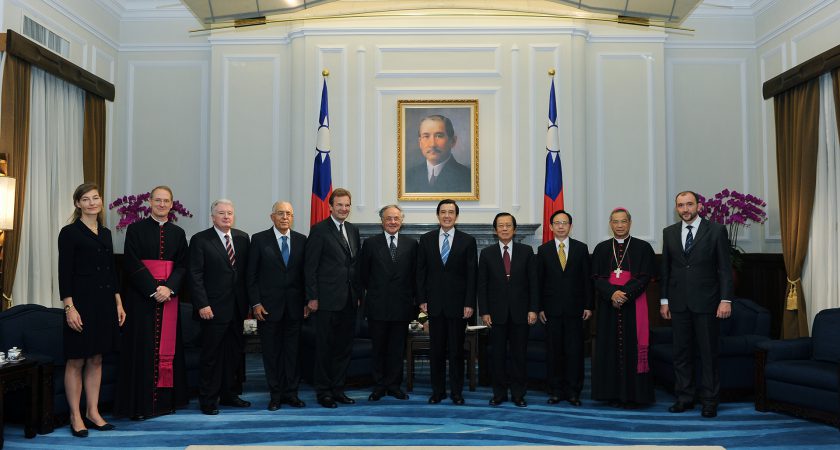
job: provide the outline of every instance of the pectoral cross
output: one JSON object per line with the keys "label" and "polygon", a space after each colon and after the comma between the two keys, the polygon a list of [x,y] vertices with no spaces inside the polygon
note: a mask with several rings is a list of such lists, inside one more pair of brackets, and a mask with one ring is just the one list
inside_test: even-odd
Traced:
{"label": "pectoral cross", "polygon": [[612,272],[615,273],[615,274],[616,279],[617,278],[618,280],[623,272],[623,271],[620,267],[618,267]]}

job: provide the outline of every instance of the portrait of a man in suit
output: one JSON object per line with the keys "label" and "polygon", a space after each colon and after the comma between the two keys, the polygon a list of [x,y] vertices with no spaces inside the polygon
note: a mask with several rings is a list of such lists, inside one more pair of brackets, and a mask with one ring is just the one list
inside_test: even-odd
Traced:
{"label": "portrait of a man in suit", "polygon": [[428,101],[400,100],[398,166],[400,175],[399,200],[439,200],[445,198],[475,200],[478,196],[477,100]]}

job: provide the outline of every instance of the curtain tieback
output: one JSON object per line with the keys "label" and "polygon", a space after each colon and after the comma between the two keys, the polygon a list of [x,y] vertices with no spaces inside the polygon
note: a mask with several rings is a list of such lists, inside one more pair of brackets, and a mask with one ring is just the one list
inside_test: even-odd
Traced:
{"label": "curtain tieback", "polygon": [[801,277],[794,280],[787,278],[788,288],[785,309],[791,311],[798,310],[798,306],[797,285],[801,282]]}

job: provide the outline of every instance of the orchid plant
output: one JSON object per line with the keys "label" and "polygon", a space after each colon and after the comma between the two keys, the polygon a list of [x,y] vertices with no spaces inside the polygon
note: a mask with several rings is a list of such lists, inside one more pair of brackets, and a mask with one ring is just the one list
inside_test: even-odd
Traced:
{"label": "orchid plant", "polygon": [[704,206],[699,214],[702,218],[725,225],[727,229],[733,258],[733,265],[738,269],[741,263],[740,256],[742,250],[737,246],[739,235],[743,228],[749,227],[753,223],[762,224],[768,219],[765,211],[766,201],[750,194],[743,194],[733,190],[724,189],[708,199],[698,194],[698,202]]}
{"label": "orchid plant", "polygon": [[[151,216],[151,209],[148,204],[151,192],[141,194],[119,197],[109,204],[109,210],[117,209],[117,213],[120,215],[120,220],[116,227],[117,230],[124,230],[131,224]],[[193,217],[192,213],[176,200],[173,204],[168,216],[168,220],[172,222],[176,222],[179,215],[183,217]]]}

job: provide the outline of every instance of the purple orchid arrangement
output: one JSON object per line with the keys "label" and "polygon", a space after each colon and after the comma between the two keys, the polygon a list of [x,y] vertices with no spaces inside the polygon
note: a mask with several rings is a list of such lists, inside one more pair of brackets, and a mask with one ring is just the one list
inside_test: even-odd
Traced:
{"label": "purple orchid arrangement", "polygon": [[[141,194],[119,197],[109,204],[109,211],[117,207],[117,212],[120,216],[120,220],[116,227],[117,230],[124,230],[128,225],[146,218],[151,215],[151,209],[148,204],[151,192]],[[176,200],[173,204],[168,216],[169,221],[176,222],[179,215],[183,217],[193,217],[192,213]]]}
{"label": "purple orchid arrangement", "polygon": [[703,205],[703,209],[698,213],[701,217],[727,226],[730,244],[734,250],[738,251],[737,243],[739,234],[742,228],[748,227],[753,223],[763,224],[768,218],[764,209],[767,203],[760,198],[749,194],[743,194],[733,190],[725,189],[708,199],[698,194],[698,201]]}

